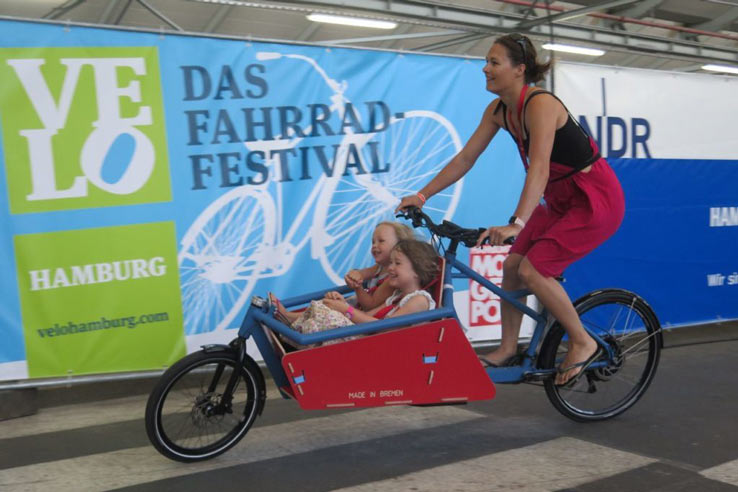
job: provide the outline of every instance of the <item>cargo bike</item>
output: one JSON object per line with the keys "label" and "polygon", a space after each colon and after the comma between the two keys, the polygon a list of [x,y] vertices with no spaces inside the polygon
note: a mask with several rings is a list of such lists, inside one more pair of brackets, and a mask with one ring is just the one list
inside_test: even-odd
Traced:
{"label": "cargo bike", "polygon": [[[562,326],[545,311],[532,308],[525,302],[530,290],[504,291],[457,259],[458,246],[473,247],[483,229],[467,229],[447,221],[437,225],[419,209],[411,208],[398,215],[427,230],[441,252],[442,272],[427,288],[436,301],[437,309],[308,334],[299,333],[275,318],[275,306],[267,299],[254,295],[243,319],[237,337],[227,345],[207,345],[177,362],[164,373],[148,399],[145,418],[148,437],[157,450],[170,459],[186,462],[210,459],[228,450],[243,438],[265,407],[266,383],[260,367],[246,351],[246,341],[251,337],[283,398],[293,399],[304,410],[410,405],[445,405],[492,399],[495,395],[495,383],[530,383],[542,385],[553,406],[565,416],[582,423],[613,418],[634,405],[645,392],[655,375],[663,342],[660,324],[652,308],[637,294],[621,289],[600,289],[585,295],[573,302],[586,330],[597,341],[602,355],[565,386],[554,385],[554,377],[567,352],[568,338]],[[472,279],[536,321],[528,346],[505,367],[484,367],[467,337],[454,307],[453,279]],[[284,307],[297,309],[335,289],[347,296],[352,290],[344,286],[282,300]],[[324,342],[358,335],[362,336],[339,343],[320,345]]]}

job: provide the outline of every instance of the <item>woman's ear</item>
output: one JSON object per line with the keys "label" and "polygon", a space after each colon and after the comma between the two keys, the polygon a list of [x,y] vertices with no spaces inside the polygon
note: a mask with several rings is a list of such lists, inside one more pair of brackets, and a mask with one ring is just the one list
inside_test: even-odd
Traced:
{"label": "woman's ear", "polygon": [[515,67],[514,72],[515,70],[515,75],[519,77],[524,77],[525,75],[526,65],[524,64],[519,64]]}

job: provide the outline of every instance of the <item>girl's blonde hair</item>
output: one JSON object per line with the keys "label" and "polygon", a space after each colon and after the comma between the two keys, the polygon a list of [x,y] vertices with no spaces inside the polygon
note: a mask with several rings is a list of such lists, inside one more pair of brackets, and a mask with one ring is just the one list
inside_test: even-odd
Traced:
{"label": "girl's blonde hair", "polygon": [[434,248],[428,243],[414,239],[400,240],[393,248],[393,251],[398,251],[405,255],[411,263],[414,271],[418,276],[421,285],[424,289],[440,272],[439,257]]}
{"label": "girl's blonde hair", "polygon": [[405,225],[398,222],[384,221],[379,223],[375,226],[375,230],[380,226],[386,226],[391,227],[394,231],[396,235],[398,241],[409,240],[413,240],[417,239],[413,230],[409,227]]}

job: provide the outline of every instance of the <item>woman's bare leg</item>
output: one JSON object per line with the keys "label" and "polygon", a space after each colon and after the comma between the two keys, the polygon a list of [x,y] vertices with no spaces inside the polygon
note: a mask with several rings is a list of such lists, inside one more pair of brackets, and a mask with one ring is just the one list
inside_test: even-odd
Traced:
{"label": "woman's bare leg", "polygon": [[[594,354],[597,348],[596,342],[587,334],[575,309],[566,291],[555,278],[545,277],[538,272],[528,259],[524,258],[520,263],[518,275],[525,285],[536,295],[539,300],[555,318],[559,321],[566,331],[569,337],[569,350],[560,367],[564,368],[585,361]],[[581,368],[577,367],[556,375],[556,384],[564,384],[581,372]]]}
{"label": "woman's bare leg", "polygon": [[[502,335],[500,347],[482,357],[492,363],[498,365],[517,353],[517,346],[522,317],[522,313],[513,306],[505,301],[501,300],[501,315]],[[517,254],[510,254],[506,259],[503,265],[503,275],[502,288],[507,291],[513,291],[523,288],[523,284],[518,274],[519,266],[524,257]]]}

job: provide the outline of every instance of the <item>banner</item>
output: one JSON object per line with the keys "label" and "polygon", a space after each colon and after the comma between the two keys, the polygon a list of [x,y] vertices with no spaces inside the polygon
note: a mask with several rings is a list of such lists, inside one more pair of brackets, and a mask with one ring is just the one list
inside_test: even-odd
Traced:
{"label": "banner", "polygon": [[[252,295],[288,297],[340,284],[348,269],[371,265],[370,240],[375,224],[391,219],[400,197],[420,189],[462,148],[494,96],[486,91],[482,60],[353,49],[291,45],[2,20],[3,38],[0,47],[0,218],[0,289],[0,379],[21,379],[162,368],[205,343],[228,343],[235,335]],[[701,114],[729,114],[733,100],[699,99],[688,123],[678,123],[684,96],[679,77],[670,82],[645,71],[623,79],[621,71],[559,64],[556,90],[602,144],[624,184],[629,207],[623,227],[610,242],[568,270],[566,287],[572,295],[611,285],[634,289],[652,303],[662,320],[677,324],[738,315],[728,304],[738,269],[728,251],[735,242],[736,206],[727,190],[734,181],[735,142],[726,118],[698,120]],[[426,209],[436,221],[447,219],[469,228],[505,223],[516,207],[525,176],[512,138],[501,130],[465,178],[429,200]],[[455,305],[472,341],[499,338],[499,301],[468,280],[454,280]],[[499,284],[505,249],[461,250],[458,257]],[[733,79],[700,77],[692,94],[713,95],[736,90]],[[701,256],[690,240],[709,250]]]}
{"label": "banner", "polygon": [[738,200],[735,189],[738,178],[738,137],[733,119],[738,109],[738,79],[728,76],[681,73],[559,63],[555,75],[556,92],[566,103],[570,111],[591,132],[621,181],[626,195],[626,215],[620,230],[606,243],[567,271],[567,289],[573,297],[599,287],[622,287],[640,293],[652,306],[665,326],[684,325],[738,318],[738,256],[735,251],[738,240]]}
{"label": "banner", "polygon": [[[0,303],[0,379],[57,376],[161,368],[205,343],[226,343],[235,336],[252,294],[290,296],[338,285],[349,269],[371,265],[370,240],[375,224],[392,219],[398,198],[421,188],[463,147],[493,96],[485,91],[481,60],[203,38],[5,20],[0,57],[1,188],[2,238],[0,242],[3,299]],[[427,208],[436,220],[450,219],[468,227],[507,222],[522,187],[524,173],[510,137],[501,133],[468,177],[429,200]],[[499,328],[497,308],[475,308],[471,339],[489,339]],[[469,281],[456,281],[461,320],[468,321]]]}

